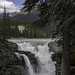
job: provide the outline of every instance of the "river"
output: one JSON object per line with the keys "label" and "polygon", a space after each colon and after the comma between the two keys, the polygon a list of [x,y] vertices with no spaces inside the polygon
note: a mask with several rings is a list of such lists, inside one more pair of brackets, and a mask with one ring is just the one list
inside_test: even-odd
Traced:
{"label": "river", "polygon": [[24,52],[28,51],[36,55],[34,56],[39,59],[38,60],[39,65],[41,68],[39,73],[36,73],[34,72],[32,64],[31,64],[29,59],[28,56],[27,56],[24,54],[14,53],[18,56],[17,57],[21,58],[19,57],[22,56],[24,58],[25,62],[27,65],[28,68],[29,66],[28,73],[29,71],[29,75],[55,75],[55,72],[56,70],[54,62],[52,60],[51,56],[53,53],[54,52],[49,52],[48,43],[53,42],[51,41],[55,41],[51,39],[9,39],[9,41],[11,41],[15,43],[17,43],[18,47],[18,50],[21,51],[26,51]]}

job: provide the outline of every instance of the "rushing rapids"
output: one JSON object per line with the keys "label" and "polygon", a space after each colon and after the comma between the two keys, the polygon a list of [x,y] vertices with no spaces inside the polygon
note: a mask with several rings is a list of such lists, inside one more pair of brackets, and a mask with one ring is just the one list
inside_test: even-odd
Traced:
{"label": "rushing rapids", "polygon": [[28,68],[28,72],[30,72],[27,74],[32,75],[55,75],[55,71],[56,71],[54,62],[52,61],[51,56],[53,53],[51,52],[49,52],[48,44],[47,43],[43,45],[39,44],[38,45],[36,44],[28,43],[25,42],[21,43],[17,43],[18,47],[18,50],[21,51],[26,51],[24,52],[28,51],[34,54],[35,54],[36,59],[37,57],[38,63],[41,69],[40,68],[40,72],[35,73],[35,70],[34,72],[33,67],[31,63],[30,62],[29,58],[24,54],[15,53],[20,60],[20,56],[22,56],[24,58],[24,62],[25,62]]}

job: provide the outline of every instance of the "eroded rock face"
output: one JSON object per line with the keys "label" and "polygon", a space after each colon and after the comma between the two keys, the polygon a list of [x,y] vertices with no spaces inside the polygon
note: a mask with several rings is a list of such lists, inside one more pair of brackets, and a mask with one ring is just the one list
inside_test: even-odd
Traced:
{"label": "eroded rock face", "polygon": [[62,46],[58,46],[58,41],[56,41],[48,43],[49,51],[52,52],[50,51],[55,52],[62,51]]}
{"label": "eroded rock face", "polygon": [[18,47],[16,43],[10,42],[8,42],[8,46],[15,52],[16,51],[18,51]]}
{"label": "eroded rock face", "polygon": [[[27,52],[22,51],[18,51],[18,47],[17,44],[10,42],[6,42],[6,43],[8,47],[8,49],[7,50],[3,49],[0,49],[0,75],[3,75],[4,72],[5,75],[28,75],[26,71],[27,71],[26,66],[24,60],[24,59],[22,56],[20,61],[19,59],[16,55],[15,52],[17,52],[21,54],[25,54],[29,59],[31,64],[32,64],[34,71],[37,72],[38,65],[37,58],[36,60],[35,55],[30,52],[25,51]],[[16,67],[16,72],[15,70]],[[11,74],[9,74],[9,73],[10,73]]]}
{"label": "eroded rock face", "polygon": [[[0,49],[0,75],[25,75],[26,74],[25,70],[26,71],[21,64],[19,59],[17,57],[14,52],[17,51],[18,51],[18,47],[17,44],[10,42],[6,41],[5,43],[1,43],[2,45],[2,47]],[[4,47],[4,48],[3,49],[3,47]]]}
{"label": "eroded rock face", "polygon": [[52,56],[53,61],[56,61],[56,65],[55,63],[56,69],[56,73],[57,75],[61,75],[61,69],[62,57],[62,51],[60,51],[56,53]]}
{"label": "eroded rock face", "polygon": [[[31,65],[32,65],[35,72],[39,72],[39,68],[38,70],[39,67],[38,62],[35,56],[36,55],[28,51],[24,52],[26,51],[18,51],[18,53],[23,54],[24,54],[29,58]],[[20,59],[21,65],[24,66],[25,69],[27,69],[27,67],[24,61],[24,59],[21,55]]]}

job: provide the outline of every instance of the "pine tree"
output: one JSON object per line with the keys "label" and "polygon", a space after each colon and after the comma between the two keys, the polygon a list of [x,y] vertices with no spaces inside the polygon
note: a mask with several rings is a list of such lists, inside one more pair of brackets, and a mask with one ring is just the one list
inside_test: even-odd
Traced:
{"label": "pine tree", "polygon": [[4,10],[3,15],[2,24],[1,28],[2,26],[2,30],[1,34],[3,39],[7,39],[10,38],[11,34],[10,35],[11,31],[11,22],[10,24],[11,21],[10,20],[9,13],[6,13],[6,9],[4,5]]}
{"label": "pine tree", "polygon": [[62,75],[70,75],[70,38],[71,40],[70,35],[71,32],[70,32],[72,25],[72,23],[75,19],[75,12],[73,15],[72,12],[74,9],[73,7],[75,6],[74,0],[44,0],[46,1],[40,0],[25,0],[24,4],[22,5],[25,5],[23,9],[26,8],[26,12],[27,10],[30,14],[31,9],[35,7],[36,4],[38,4],[39,9],[41,13],[41,15],[40,13],[41,19],[38,21],[40,21],[39,25],[41,22],[42,26],[44,22],[45,25],[44,26],[47,24],[51,23],[54,19],[55,20],[58,22],[57,26],[58,30],[57,31],[54,35],[61,35],[61,37],[63,40],[63,52],[62,59],[63,57],[62,64]]}

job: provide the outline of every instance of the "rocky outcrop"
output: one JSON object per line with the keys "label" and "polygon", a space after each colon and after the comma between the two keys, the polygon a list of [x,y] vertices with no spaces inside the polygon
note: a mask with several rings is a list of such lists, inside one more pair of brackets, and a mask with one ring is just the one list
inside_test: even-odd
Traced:
{"label": "rocky outcrop", "polygon": [[60,51],[56,53],[52,56],[53,61],[56,61],[56,65],[55,63],[56,69],[56,75],[61,75],[61,68],[62,56],[62,51]]}
{"label": "rocky outcrop", "polygon": [[61,67],[62,55],[62,45],[59,46],[58,41],[54,41],[49,43],[48,44],[49,50],[50,52],[54,52],[54,55],[52,57],[53,61],[57,62],[56,63],[55,65],[56,67],[56,75],[61,75]]}
{"label": "rocky outcrop", "polygon": [[[10,75],[25,75],[26,74],[27,75],[27,68],[25,67],[27,67],[24,61],[24,59],[25,58],[21,57],[21,60],[19,60],[15,53],[13,52],[15,51],[10,50],[8,51],[0,50],[0,75],[3,75],[4,72],[4,75],[8,75],[10,72]],[[38,65],[37,58],[36,60],[35,55],[30,52],[16,51],[17,52],[21,54],[23,54],[27,55],[32,65],[35,72],[37,72]],[[16,70],[16,71],[15,72],[15,70]]]}
{"label": "rocky outcrop", "polygon": [[62,46],[58,46],[58,41],[54,41],[49,43],[48,42],[49,51],[51,52],[55,52],[62,51]]}
{"label": "rocky outcrop", "polygon": [[[38,65],[38,62],[35,56],[36,55],[28,51],[24,52],[26,51],[16,51],[21,54],[26,54],[24,55],[28,56],[29,59],[31,64],[32,65],[35,72],[39,72],[39,69],[37,69],[41,66]],[[25,58],[21,57],[20,62],[23,67],[24,65],[26,70],[26,64],[24,63],[24,59]]]}
{"label": "rocky outcrop", "polygon": [[[21,69],[22,68],[17,68],[17,66],[15,71],[15,68],[13,66],[17,65],[16,66],[18,65],[22,67],[20,64],[20,60],[18,59],[14,53],[16,51],[18,51],[18,47],[17,44],[11,42],[5,41],[3,42],[1,39],[0,44],[0,75],[22,75],[21,72],[22,74]],[[24,73],[23,75],[25,75]]]}
{"label": "rocky outcrop", "polygon": [[12,51],[16,52],[14,51],[18,51],[18,47],[16,43],[10,42],[8,42],[8,46],[12,49]]}

